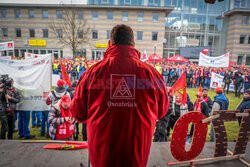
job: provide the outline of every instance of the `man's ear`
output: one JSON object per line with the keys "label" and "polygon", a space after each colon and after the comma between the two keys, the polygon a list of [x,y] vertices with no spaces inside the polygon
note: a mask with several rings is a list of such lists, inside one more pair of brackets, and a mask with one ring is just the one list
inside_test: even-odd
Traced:
{"label": "man's ear", "polygon": [[135,41],[133,39],[132,44],[134,48],[135,46]]}
{"label": "man's ear", "polygon": [[111,43],[109,38],[108,44],[108,48],[111,47]]}

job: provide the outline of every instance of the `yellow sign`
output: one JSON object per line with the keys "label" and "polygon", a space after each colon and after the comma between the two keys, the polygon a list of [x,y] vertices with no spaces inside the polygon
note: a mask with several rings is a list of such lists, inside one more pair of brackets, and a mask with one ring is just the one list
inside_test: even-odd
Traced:
{"label": "yellow sign", "polygon": [[29,46],[46,46],[46,40],[32,39],[30,39],[29,42]]}
{"label": "yellow sign", "polygon": [[189,23],[188,28],[194,30],[200,30],[200,24],[196,23]]}
{"label": "yellow sign", "polygon": [[107,48],[108,44],[102,43],[96,43],[96,48]]}

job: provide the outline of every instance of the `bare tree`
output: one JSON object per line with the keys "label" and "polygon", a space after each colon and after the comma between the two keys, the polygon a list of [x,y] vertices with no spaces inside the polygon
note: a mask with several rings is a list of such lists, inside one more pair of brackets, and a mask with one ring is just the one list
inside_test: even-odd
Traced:
{"label": "bare tree", "polygon": [[71,48],[73,55],[74,59],[77,49],[84,44],[86,45],[89,44],[91,35],[92,28],[88,25],[87,24],[87,20],[83,18],[83,15],[80,10],[78,10],[74,8],[68,8],[63,10],[59,17],[62,17],[59,19],[55,20],[51,20],[49,24],[50,30],[51,28],[53,32],[57,37],[60,43]]}

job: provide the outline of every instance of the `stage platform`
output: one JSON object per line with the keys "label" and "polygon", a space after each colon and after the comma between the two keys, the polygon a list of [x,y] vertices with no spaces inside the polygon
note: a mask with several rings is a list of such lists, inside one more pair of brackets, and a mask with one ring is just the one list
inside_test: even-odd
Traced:
{"label": "stage platform", "polygon": [[[22,143],[21,140],[12,140],[14,141],[6,140],[0,140],[0,166],[3,167],[84,167],[88,167],[88,149],[76,150],[46,150],[42,148],[47,144],[45,143]],[[171,154],[170,149],[170,142],[161,142],[163,143],[153,142],[151,148],[151,150],[148,162],[148,167],[164,167],[168,165],[166,163],[176,161]],[[218,162],[214,163],[199,165],[194,166],[211,167],[245,167],[245,165],[235,158],[235,160],[223,161]],[[207,142],[204,147],[202,153],[195,159],[204,158],[209,158],[213,156],[214,152],[214,143]],[[250,164],[250,142],[248,142],[245,158],[244,159]],[[228,149],[233,151],[235,143],[228,143]]]}

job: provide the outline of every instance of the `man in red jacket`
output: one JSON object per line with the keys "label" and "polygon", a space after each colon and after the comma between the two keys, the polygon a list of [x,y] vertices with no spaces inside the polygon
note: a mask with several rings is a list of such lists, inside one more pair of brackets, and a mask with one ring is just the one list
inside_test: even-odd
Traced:
{"label": "man in red jacket", "polygon": [[79,122],[87,122],[87,134],[89,146],[89,153],[90,161],[93,167],[123,166],[130,167],[144,167],[147,163],[156,122],[166,114],[169,106],[168,97],[164,82],[162,76],[152,66],[140,61],[140,53],[134,47],[134,38],[133,31],[129,26],[123,25],[117,25],[111,30],[110,46],[105,53],[103,60],[95,64],[81,76],[76,89],[74,98],[72,102],[71,109],[73,117]]}

